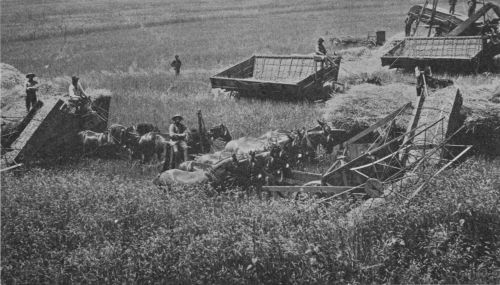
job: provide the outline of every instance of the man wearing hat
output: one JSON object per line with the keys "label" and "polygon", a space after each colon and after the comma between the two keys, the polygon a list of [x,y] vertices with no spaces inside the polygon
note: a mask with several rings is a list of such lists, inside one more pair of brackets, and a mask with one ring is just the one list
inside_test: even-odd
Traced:
{"label": "man wearing hat", "polygon": [[32,107],[33,109],[37,101],[36,92],[37,90],[38,92],[38,85],[37,87],[38,82],[34,80],[35,75],[34,73],[30,73],[25,76],[28,80],[25,85],[26,89],[26,108],[28,112],[29,112]]}
{"label": "man wearing hat", "polygon": [[178,76],[180,73],[180,69],[182,64],[180,60],[178,55],[175,55],[175,59],[171,62],[171,67],[173,67],[175,71],[176,76]]}
{"label": "man wearing hat", "polygon": [[316,48],[316,55],[321,55],[323,56],[327,54],[326,48],[325,48],[323,44],[324,40],[321,36],[318,40],[318,42]]}
{"label": "man wearing hat", "polygon": [[79,77],[75,76],[72,76],[72,82],[69,87],[68,91],[69,95],[69,103],[74,106],[78,110],[83,100],[87,98],[88,97],[86,93],[84,91],[79,81]]}
{"label": "man wearing hat", "polygon": [[[184,119],[180,114],[177,114],[171,118],[173,122],[169,127],[170,143],[173,149],[175,157],[179,157],[179,147],[181,147],[183,154],[184,161],[188,161],[188,153],[187,138],[188,134],[187,127],[180,122]],[[172,167],[173,169],[173,164]]]}

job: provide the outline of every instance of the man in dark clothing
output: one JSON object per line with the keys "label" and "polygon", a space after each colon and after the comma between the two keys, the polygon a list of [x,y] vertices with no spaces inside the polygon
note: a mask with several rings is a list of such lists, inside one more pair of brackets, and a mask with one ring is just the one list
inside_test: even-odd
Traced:
{"label": "man in dark clothing", "polygon": [[453,15],[455,13],[455,9],[457,2],[457,0],[449,0],[450,10],[449,8],[449,13]]}
{"label": "man in dark clothing", "polygon": [[178,55],[175,55],[175,57],[174,61],[171,62],[171,67],[173,67],[175,71],[176,76],[178,76],[180,73],[180,69],[182,64],[180,60]]}
{"label": "man in dark clothing", "polygon": [[417,78],[417,84],[416,88],[417,96],[419,96],[423,93],[425,85],[428,85],[432,79],[432,72],[430,66],[426,66],[423,72],[419,67],[415,67],[415,74]]}
{"label": "man in dark clothing", "polygon": [[327,54],[326,48],[325,48],[323,44],[324,40],[321,36],[318,40],[318,41],[315,52],[317,56],[318,55],[323,55],[323,56]]}
{"label": "man in dark clothing", "polygon": [[[188,134],[187,127],[180,122],[184,119],[180,114],[177,114],[171,118],[173,122],[170,126],[169,129],[170,143],[172,147],[174,153],[174,157],[178,157],[179,153],[179,147],[182,148],[184,161],[188,161],[188,149],[187,140]],[[173,163],[171,164],[175,164],[174,158],[171,158]],[[171,165],[171,168],[174,168],[175,165]]]}
{"label": "man in dark clothing", "polygon": [[26,78],[28,78],[28,80],[25,85],[26,89],[26,108],[28,112],[29,112],[32,107],[33,109],[37,101],[36,92],[37,90],[38,92],[38,82],[34,80],[35,74],[31,73],[26,75]]}
{"label": "man in dark clothing", "polygon": [[475,12],[477,4],[477,0],[469,0],[468,3],[469,8],[468,11],[468,17],[471,17]]}

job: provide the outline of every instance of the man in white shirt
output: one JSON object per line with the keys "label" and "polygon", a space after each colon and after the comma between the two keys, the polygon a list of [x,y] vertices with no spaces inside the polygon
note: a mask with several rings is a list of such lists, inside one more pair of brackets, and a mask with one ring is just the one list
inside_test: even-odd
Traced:
{"label": "man in white shirt", "polygon": [[81,85],[77,76],[72,76],[72,82],[69,87],[68,91],[70,99],[69,100],[70,105],[76,106],[75,107],[78,112],[80,108],[85,99],[89,98],[88,97]]}

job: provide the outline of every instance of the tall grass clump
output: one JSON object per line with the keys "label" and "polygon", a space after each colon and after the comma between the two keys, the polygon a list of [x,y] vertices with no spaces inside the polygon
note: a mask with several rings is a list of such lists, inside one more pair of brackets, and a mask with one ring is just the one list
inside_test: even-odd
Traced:
{"label": "tall grass clump", "polygon": [[436,178],[429,187],[406,207],[398,198],[389,199],[384,207],[375,208],[372,213],[356,223],[346,223],[343,215],[360,202],[339,200],[319,205],[315,199],[298,200],[262,200],[255,197],[239,198],[229,193],[218,194],[208,187],[174,187],[169,193],[152,186],[150,180],[154,173],[140,171],[126,162],[82,162],[73,168],[34,169],[18,177],[10,174],[2,176],[2,282],[7,283],[57,283],[108,282],[112,283],[166,281],[173,283],[266,283],[414,283],[498,283],[500,244],[499,178],[500,162],[475,159]]}

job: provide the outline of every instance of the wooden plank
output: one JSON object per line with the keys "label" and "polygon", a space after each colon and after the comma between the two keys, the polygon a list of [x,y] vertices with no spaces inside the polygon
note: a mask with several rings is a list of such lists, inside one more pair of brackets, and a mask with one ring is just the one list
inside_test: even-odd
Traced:
{"label": "wooden plank", "polygon": [[316,57],[313,55],[273,55],[255,54],[257,55],[253,55],[257,58],[261,58],[282,59],[313,59]]}
{"label": "wooden plank", "polygon": [[24,155],[30,155],[31,153],[28,149],[32,148],[42,140],[43,140],[43,130],[39,131],[44,127],[50,124],[50,117],[55,115],[59,110],[59,109],[64,103],[62,100],[46,99],[43,105],[36,113],[16,140],[11,145],[12,151],[5,154],[6,161],[11,164],[16,162],[17,159]]}
{"label": "wooden plank", "polygon": [[[407,131],[408,135],[404,137],[403,144],[403,145],[412,141],[409,141],[410,137],[413,137],[414,132],[418,124],[420,117],[423,104],[427,95],[427,89],[425,84],[424,83],[425,92],[419,96],[418,96],[416,104],[416,108],[413,109],[412,116],[409,123],[406,131]],[[408,149],[404,150],[399,153],[399,158],[403,166],[404,164],[405,166],[407,155],[408,157]]]}
{"label": "wooden plank", "polygon": [[308,193],[330,193],[337,194],[353,188],[355,186],[263,186],[263,190],[274,192],[291,193],[299,192]]}
{"label": "wooden plank", "polygon": [[[436,124],[425,132],[418,134],[413,140],[420,145],[424,145],[419,149],[413,149],[407,152],[414,158],[423,156],[428,148],[424,147],[427,145],[439,145],[458,129],[458,122],[457,122],[462,103],[462,97],[458,89],[457,92],[453,94],[442,94],[430,96],[427,96],[422,104],[420,116],[418,125],[429,123],[441,120],[441,124]],[[443,155],[443,151],[435,152],[434,160],[437,164]],[[404,161],[410,159],[405,157],[406,159],[402,162],[412,163],[412,161]],[[440,108],[435,108],[437,106]]]}
{"label": "wooden plank", "polygon": [[322,174],[313,173],[300,171],[296,170],[292,170],[292,176],[294,180],[297,180],[305,182],[303,183],[315,180],[319,180],[322,178]]}
{"label": "wooden plank", "polygon": [[[291,86],[296,86],[298,85],[294,82],[288,82],[276,81],[260,80],[248,78],[236,78],[218,77],[212,77],[212,78],[221,80],[232,81],[242,82],[251,83],[264,84],[262,83],[275,84]],[[216,88],[218,87],[214,87],[212,88]]]}
{"label": "wooden plank", "polygon": [[20,167],[24,165],[23,163],[18,163],[20,164],[16,164],[14,165],[0,170],[0,174],[2,172],[4,172]]}

